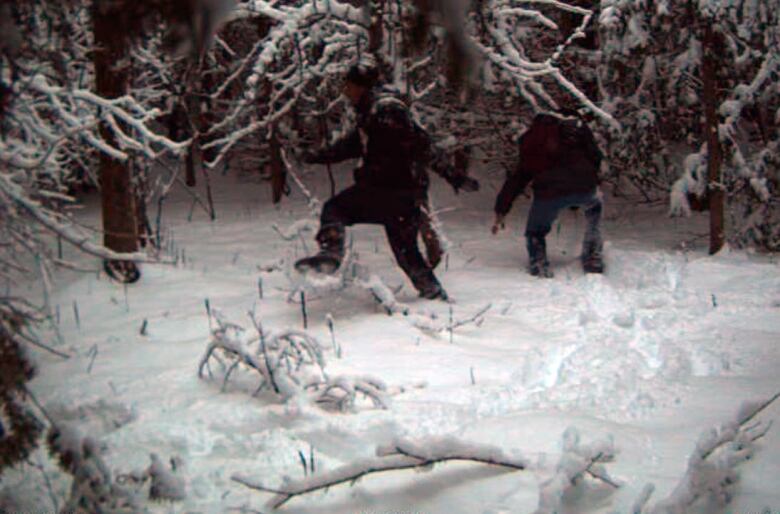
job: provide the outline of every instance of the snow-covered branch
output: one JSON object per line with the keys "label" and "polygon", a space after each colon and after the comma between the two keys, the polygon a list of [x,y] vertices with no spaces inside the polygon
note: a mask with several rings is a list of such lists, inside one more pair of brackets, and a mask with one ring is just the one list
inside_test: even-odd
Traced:
{"label": "snow-covered branch", "polygon": [[528,464],[525,458],[514,454],[510,454],[494,446],[465,443],[452,437],[440,438],[433,437],[416,441],[401,438],[388,445],[377,449],[377,457],[357,461],[329,471],[324,471],[301,480],[287,482],[277,487],[270,487],[241,475],[233,475],[233,480],[255,490],[274,493],[276,496],[267,502],[269,508],[276,509],[288,502],[292,498],[348,482],[353,484],[364,476],[380,472],[408,469],[430,469],[432,465],[449,461],[470,461],[503,467],[516,470],[525,470]]}
{"label": "snow-covered branch", "polygon": [[[367,41],[367,11],[336,0],[315,0],[295,6],[272,7],[266,2],[247,2],[244,7],[245,11],[266,16],[275,23],[270,30],[235,67],[228,80],[229,84],[241,78],[244,84],[244,94],[231,108],[224,118],[209,129],[209,141],[203,145],[204,149],[215,149],[215,158],[206,164],[211,167],[216,166],[235,145],[246,136],[268,128],[291,112],[306,90],[316,89],[325,77],[331,74],[343,72],[359,51],[360,40]],[[211,97],[219,97],[225,94],[227,84],[223,84]]]}
{"label": "snow-covered branch", "polygon": [[381,380],[371,377],[328,376],[325,370],[325,360],[322,347],[316,338],[303,331],[290,330],[277,334],[267,333],[260,322],[253,317],[255,333],[250,333],[241,326],[225,320],[218,311],[210,310],[216,324],[212,331],[211,340],[199,364],[199,377],[204,378],[206,372],[212,377],[211,362],[217,360],[224,370],[222,381],[224,389],[233,373],[240,367],[251,370],[260,375],[260,382],[254,394],[268,389],[276,396],[286,401],[294,397],[303,397],[320,406],[345,412],[357,407],[359,397],[368,399],[375,407],[383,409],[389,407],[390,390]]}
{"label": "snow-covered branch", "polygon": [[702,433],[693,452],[689,457],[687,469],[680,481],[668,497],[648,506],[653,487],[649,485],[636,505],[635,512],[641,514],[685,513],[698,499],[706,497],[716,500],[721,505],[729,504],[733,496],[733,487],[738,481],[737,466],[751,458],[757,449],[755,443],[767,433],[772,424],[759,421],[752,423],[757,416],[780,397],[780,392],[765,401],[744,403],[733,421]]}
{"label": "snow-covered branch", "polygon": [[616,488],[620,485],[609,476],[603,464],[613,461],[616,453],[613,440],[611,438],[586,445],[581,444],[579,432],[571,426],[563,433],[563,452],[558,463],[555,475],[543,483],[541,487],[538,507],[534,514],[553,514],[558,512],[565,493],[573,487],[577,485],[586,474]]}
{"label": "snow-covered branch", "polygon": [[140,262],[165,263],[172,263],[172,260],[151,258],[147,255],[139,252],[133,253],[118,253],[93,242],[93,235],[84,233],[71,221],[45,207],[38,201],[34,200],[25,194],[21,186],[13,182],[6,176],[0,174],[0,199],[14,204],[45,228],[85,253],[105,259]]}

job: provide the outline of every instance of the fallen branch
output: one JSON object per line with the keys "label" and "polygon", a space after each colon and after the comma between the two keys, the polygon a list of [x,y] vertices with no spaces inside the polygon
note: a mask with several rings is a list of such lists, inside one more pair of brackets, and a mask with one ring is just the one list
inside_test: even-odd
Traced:
{"label": "fallen branch", "polygon": [[364,476],[379,472],[419,468],[424,469],[445,461],[469,461],[510,468],[516,470],[523,470],[527,468],[527,461],[521,457],[508,455],[497,447],[464,443],[454,438],[430,438],[415,443],[408,440],[399,440],[386,447],[377,448],[377,457],[365,459],[295,481],[286,482],[282,487],[272,488],[238,475],[233,475],[232,480],[252,489],[276,494],[267,504],[268,508],[277,509],[294,497],[348,482],[353,484]]}
{"label": "fallen branch", "polygon": [[555,475],[542,484],[539,497],[539,505],[534,514],[553,514],[558,513],[566,491],[577,485],[586,474],[616,488],[620,487],[618,483],[610,477],[604,468],[603,464],[613,461],[616,454],[612,438],[587,445],[581,445],[579,432],[571,427],[564,432],[563,439],[563,452],[558,463]]}
{"label": "fallen branch", "polygon": [[732,498],[732,489],[739,479],[735,467],[751,458],[755,451],[755,442],[763,437],[771,427],[771,423],[759,422],[748,424],[780,397],[780,392],[765,401],[744,404],[740,409],[734,421],[706,431],[702,433],[696,446],[689,458],[687,470],[670,495],[652,506],[647,505],[654,488],[654,484],[647,484],[640,497],[634,504],[633,513],[638,514],[660,514],[670,512],[686,512],[699,499],[706,496],[713,498],[722,505],[728,504]]}

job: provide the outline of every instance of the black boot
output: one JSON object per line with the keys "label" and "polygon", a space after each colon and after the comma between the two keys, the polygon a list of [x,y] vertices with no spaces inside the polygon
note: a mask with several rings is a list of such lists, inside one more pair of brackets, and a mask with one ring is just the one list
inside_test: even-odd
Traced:
{"label": "black boot", "polygon": [[413,284],[418,291],[420,297],[433,300],[434,299],[438,299],[446,302],[449,298],[446,292],[443,288],[438,280],[432,272],[427,271],[413,277]]}
{"label": "black boot", "polygon": [[588,241],[586,240],[583,245],[583,250],[581,258],[583,269],[585,273],[603,273],[604,269],[603,254],[603,246],[600,240],[594,240]]}
{"label": "black boot", "polygon": [[338,270],[344,255],[344,250],[345,230],[343,225],[339,224],[332,224],[321,228],[316,237],[320,250],[315,255],[298,260],[295,264],[296,269],[301,273],[311,270],[321,273],[330,274]]}
{"label": "black boot", "polygon": [[538,236],[529,236],[527,239],[527,248],[529,256],[529,273],[533,276],[537,276],[541,278],[552,278],[553,274],[549,267],[549,262],[546,253],[546,243],[544,237]]}

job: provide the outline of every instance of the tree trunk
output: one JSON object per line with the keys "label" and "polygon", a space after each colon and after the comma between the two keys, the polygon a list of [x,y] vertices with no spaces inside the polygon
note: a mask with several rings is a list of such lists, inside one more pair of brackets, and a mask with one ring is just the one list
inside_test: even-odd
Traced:
{"label": "tree trunk", "polygon": [[280,202],[283,195],[287,192],[286,172],[285,165],[282,159],[280,145],[274,127],[272,129],[269,140],[272,195],[273,203],[275,204]]}
{"label": "tree trunk", "polygon": [[[187,122],[189,126],[189,135],[193,138],[188,148],[185,163],[185,184],[190,187],[195,187],[197,183],[196,177],[197,157],[201,155],[199,137],[194,134],[199,133],[200,125],[200,107],[198,99],[189,86],[184,96],[185,108],[187,115]],[[195,79],[191,78],[190,74],[186,74],[188,80],[195,82],[199,73],[199,69],[194,71]]]}
{"label": "tree trunk", "polygon": [[710,241],[709,254],[715,254],[722,248],[725,242],[724,212],[725,197],[722,182],[721,171],[722,155],[718,132],[719,122],[717,110],[719,104],[717,88],[716,71],[716,39],[711,27],[711,20],[704,20],[702,65],[702,95],[705,118],[705,134],[707,139],[708,159],[707,163],[708,175],[708,187],[710,222]]}
{"label": "tree trunk", "polygon": [[[136,218],[135,196],[133,188],[131,167],[128,163],[117,160],[105,153],[100,153],[99,174],[102,202],[102,218],[105,247],[116,252],[130,253],[138,251],[138,222]],[[122,7],[122,2],[103,0],[93,3],[91,9],[95,43],[94,62],[97,95],[107,98],[116,98],[126,94],[129,75],[129,63],[126,39],[117,33],[115,18]],[[116,146],[116,140],[109,126],[102,122],[99,128],[101,138],[112,146]]]}
{"label": "tree trunk", "polygon": [[383,21],[385,4],[385,0],[370,0],[369,3],[371,22],[369,30],[369,52],[372,54],[377,55],[383,44]]}

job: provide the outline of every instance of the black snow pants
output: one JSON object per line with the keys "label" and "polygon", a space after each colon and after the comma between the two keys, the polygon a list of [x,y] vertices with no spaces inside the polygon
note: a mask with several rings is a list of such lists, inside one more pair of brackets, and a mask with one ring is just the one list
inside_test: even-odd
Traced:
{"label": "black snow pants", "polygon": [[422,219],[422,215],[419,205],[427,196],[415,190],[405,190],[382,188],[368,184],[356,184],[342,191],[326,202],[321,213],[320,228],[317,239],[321,247],[327,248],[339,243],[330,240],[339,233],[343,234],[343,227],[358,224],[378,224],[383,226],[393,253],[398,264],[419,291],[423,291],[439,285],[438,281],[418,248],[417,239]]}

